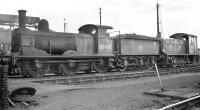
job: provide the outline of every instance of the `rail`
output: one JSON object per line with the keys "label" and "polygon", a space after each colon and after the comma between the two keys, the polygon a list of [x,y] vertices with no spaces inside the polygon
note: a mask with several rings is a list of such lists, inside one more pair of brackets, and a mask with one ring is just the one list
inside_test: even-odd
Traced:
{"label": "rail", "polygon": [[193,97],[179,102],[166,106],[162,108],[156,110],[173,110],[175,109],[180,110],[184,110],[182,109],[187,110],[190,108],[196,106],[194,105],[200,102],[200,95]]}

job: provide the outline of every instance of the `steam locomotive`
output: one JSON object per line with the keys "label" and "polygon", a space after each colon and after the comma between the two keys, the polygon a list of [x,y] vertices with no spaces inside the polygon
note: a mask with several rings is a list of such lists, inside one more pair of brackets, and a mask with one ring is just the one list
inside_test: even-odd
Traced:
{"label": "steam locomotive", "polygon": [[155,61],[161,66],[170,66],[174,67],[181,66],[186,66],[189,64],[194,64],[198,62],[197,41],[197,36],[184,33],[178,33],[170,36],[171,39],[160,39],[141,35],[131,34],[126,34],[117,36],[112,38],[107,32],[108,29],[114,29],[110,26],[87,24],[82,26],[78,29],[79,33],[69,33],[53,32],[49,30],[49,26],[48,21],[43,19],[39,22],[38,27],[38,31],[34,31],[30,30],[25,27],[26,21],[26,10],[19,10],[19,28],[15,29],[12,34],[11,45],[11,52],[9,64],[9,70],[15,71],[10,73],[20,74],[26,77],[42,77],[47,73],[52,72],[58,75],[75,75],[77,72],[82,71],[89,72],[93,71],[100,72],[106,72],[114,68],[120,71],[125,71],[129,68],[153,68]]}

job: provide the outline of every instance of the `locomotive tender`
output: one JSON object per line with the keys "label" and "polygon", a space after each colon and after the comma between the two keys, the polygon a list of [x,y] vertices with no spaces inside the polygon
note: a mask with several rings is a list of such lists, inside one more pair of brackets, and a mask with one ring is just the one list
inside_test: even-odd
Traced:
{"label": "locomotive tender", "polygon": [[172,39],[160,39],[152,37],[145,36],[133,34],[128,34],[120,35],[116,37],[112,38],[105,32],[109,29],[112,29],[112,27],[108,26],[88,24],[84,25],[79,28],[79,33],[69,33],[53,32],[49,30],[48,21],[44,20],[44,19],[39,22],[38,27],[38,31],[34,31],[30,30],[25,27],[26,21],[26,10],[19,10],[19,28],[15,29],[12,34],[11,47],[11,60],[9,64],[9,70],[14,70],[14,72],[22,75],[26,77],[42,77],[47,73],[52,72],[58,75],[75,75],[79,71],[83,71],[88,72],[92,71],[101,72],[105,72],[114,68],[116,68],[121,71],[125,71],[128,67],[137,68],[153,68],[155,60],[160,66],[170,66],[174,67],[181,66],[185,66],[190,63],[192,64],[196,63],[198,58],[197,47],[197,37],[193,35],[182,33],[178,33],[171,36]]}
{"label": "locomotive tender", "polygon": [[122,66],[118,66],[118,68],[120,71],[124,71],[129,67],[138,68],[145,67],[149,68],[153,68],[153,61],[158,58],[159,54],[160,50],[159,52],[160,46],[159,48],[160,42],[161,41],[156,38],[139,35],[133,34],[123,34],[125,35],[121,35],[114,39],[114,50],[116,54],[117,52],[117,63],[121,65]]}

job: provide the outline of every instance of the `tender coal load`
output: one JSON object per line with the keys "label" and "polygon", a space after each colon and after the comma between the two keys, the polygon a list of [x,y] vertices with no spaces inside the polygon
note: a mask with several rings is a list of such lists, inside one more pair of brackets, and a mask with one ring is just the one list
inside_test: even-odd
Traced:
{"label": "tender coal load", "polygon": [[5,73],[5,67],[1,66],[0,67],[0,110],[5,110],[9,107],[8,98],[7,100],[8,94],[8,90],[7,75]]}

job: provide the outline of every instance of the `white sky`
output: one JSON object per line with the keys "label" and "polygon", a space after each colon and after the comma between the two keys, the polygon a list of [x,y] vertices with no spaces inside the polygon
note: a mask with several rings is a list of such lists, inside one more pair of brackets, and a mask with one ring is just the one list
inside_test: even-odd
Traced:
{"label": "white sky", "polygon": [[[123,33],[134,33],[151,36],[156,36],[156,0],[4,0],[1,1],[0,14],[18,14],[16,10],[23,9],[27,10],[27,16],[34,16],[39,17],[42,19],[46,19],[49,21],[50,27],[52,30],[64,32],[63,31],[64,16],[66,19],[68,32],[77,32],[77,30],[81,25],[88,24],[99,24],[99,7],[103,8],[102,13],[102,25],[109,25],[113,27],[115,31],[119,30]],[[183,32],[197,35],[200,35],[200,0],[159,0],[161,7],[162,20],[163,26],[164,38],[168,38],[171,34],[179,32]]]}

